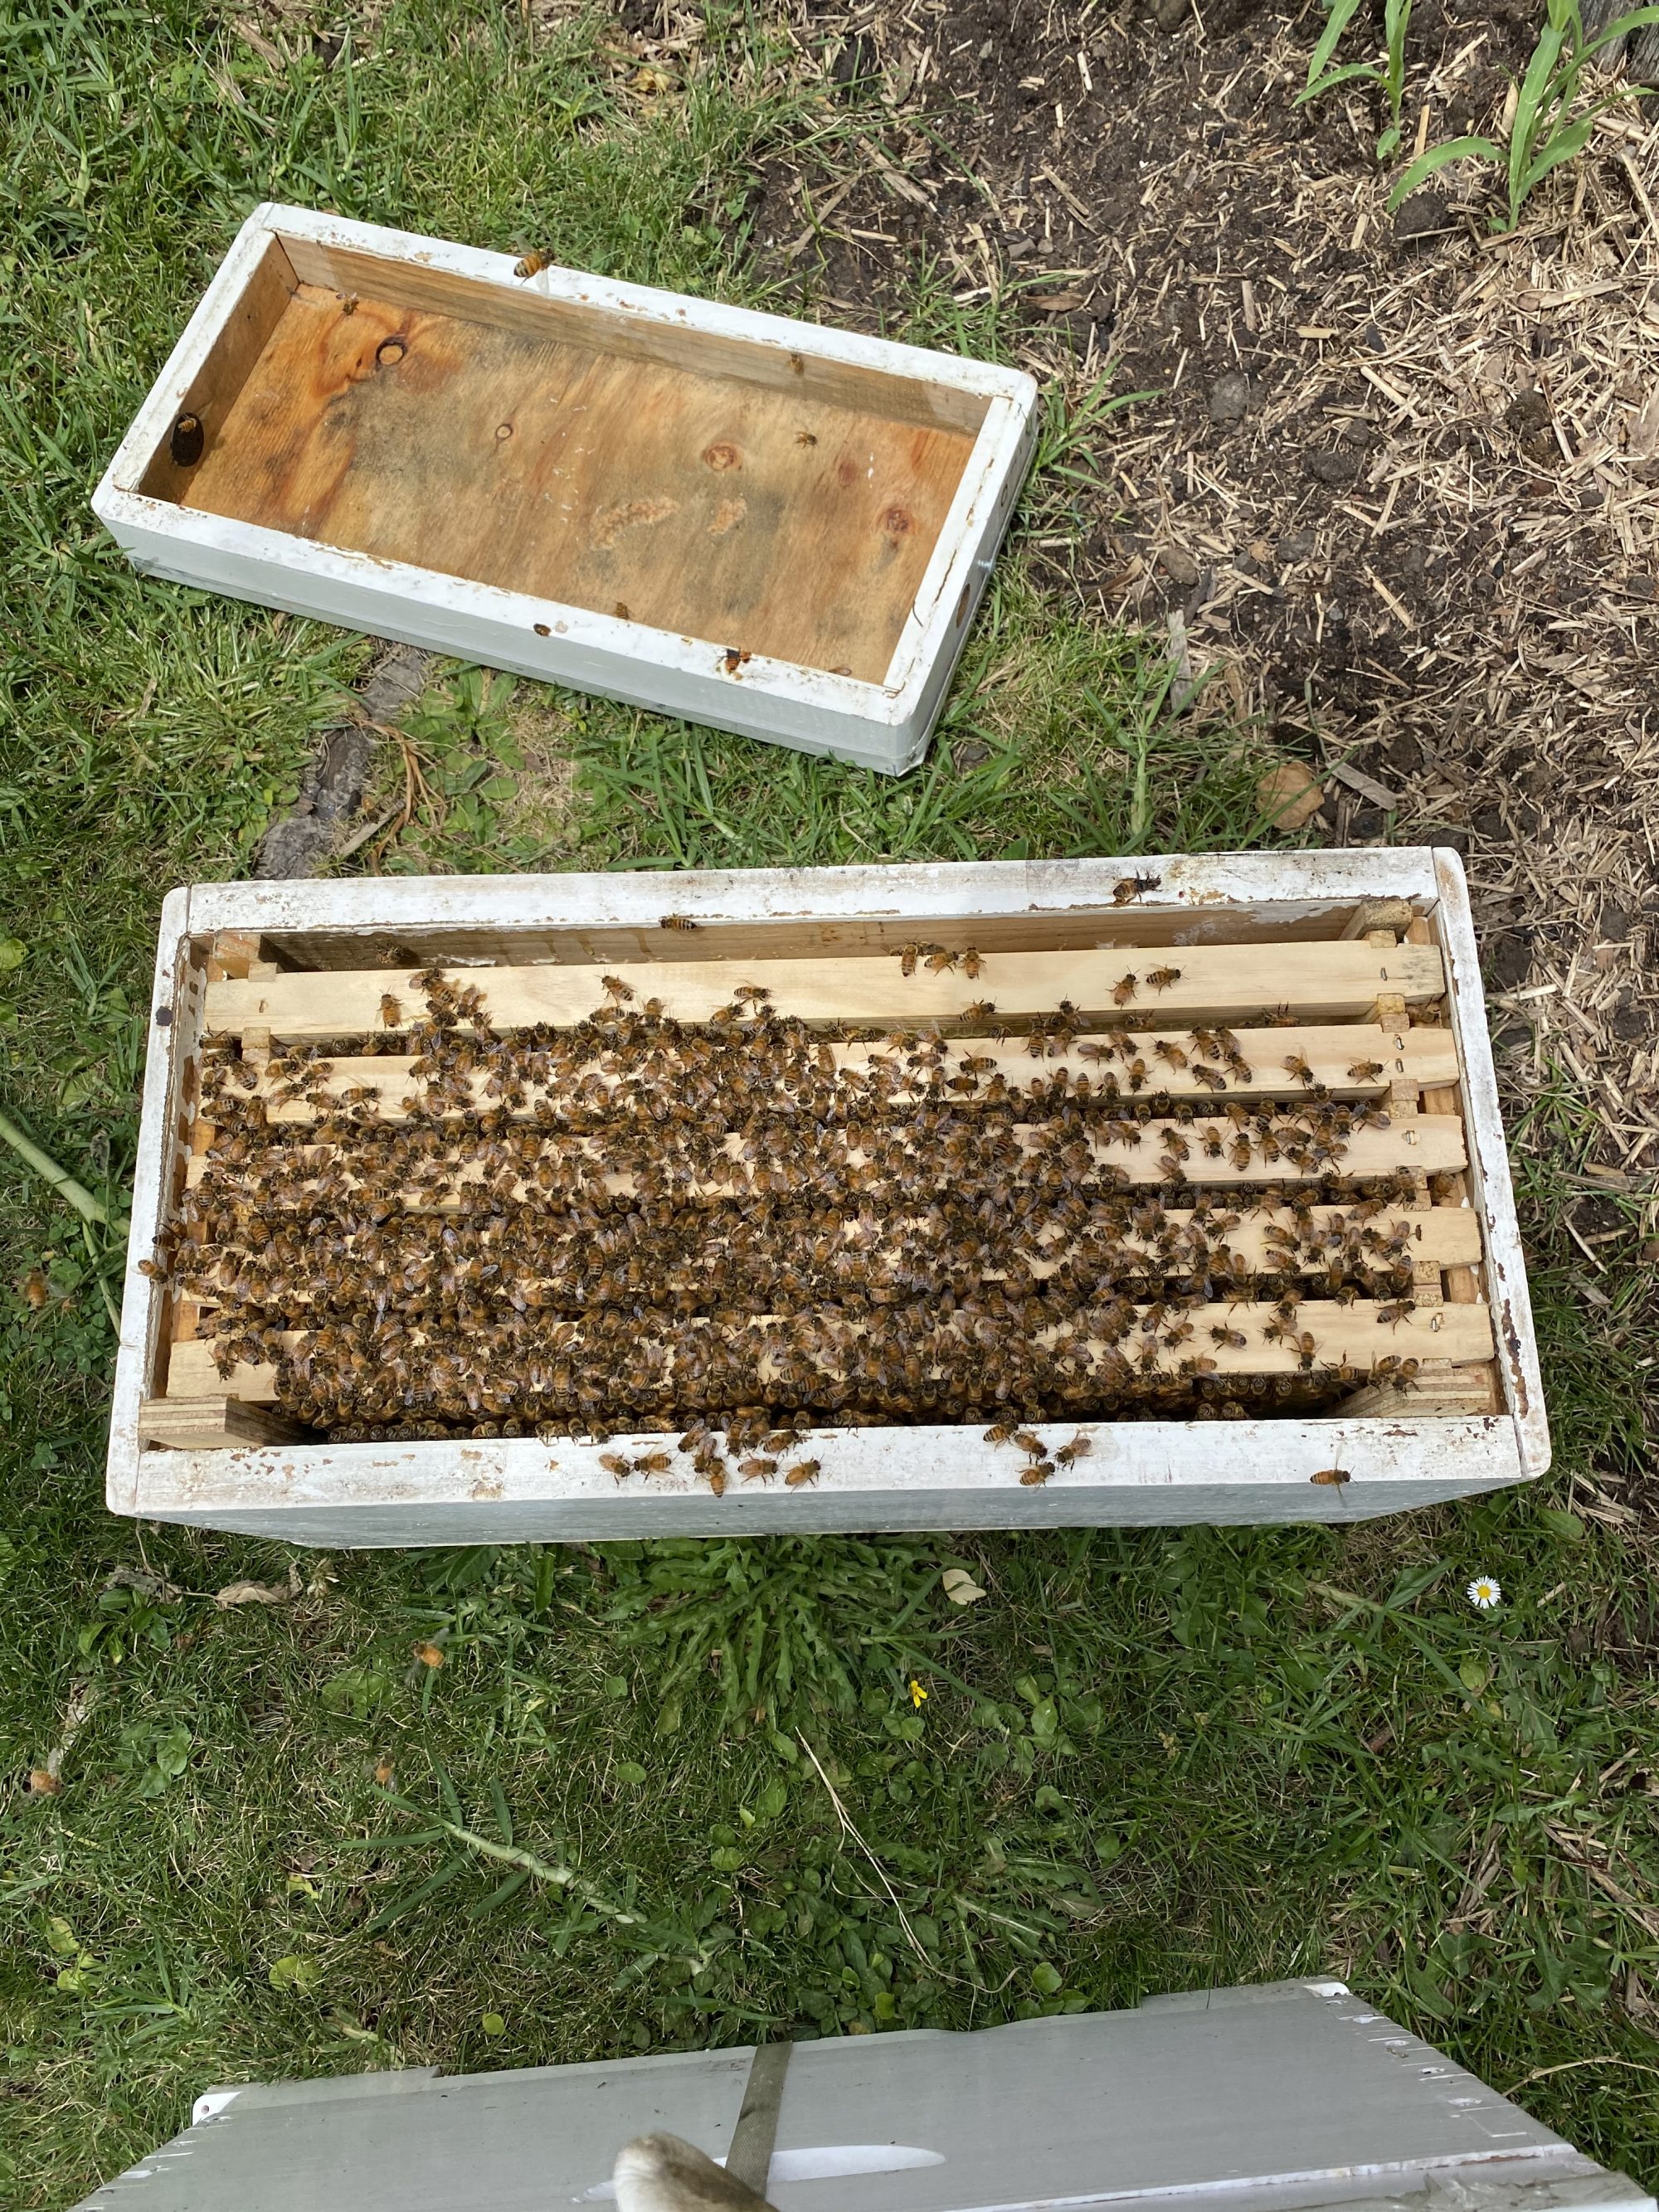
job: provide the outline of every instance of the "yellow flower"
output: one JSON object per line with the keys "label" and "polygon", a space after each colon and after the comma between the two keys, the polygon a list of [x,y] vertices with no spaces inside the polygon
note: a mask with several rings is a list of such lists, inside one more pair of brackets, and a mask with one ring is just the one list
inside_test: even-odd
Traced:
{"label": "yellow flower", "polygon": [[913,1707],[919,1709],[929,1694],[916,1679],[913,1678],[909,1680],[908,1688]]}

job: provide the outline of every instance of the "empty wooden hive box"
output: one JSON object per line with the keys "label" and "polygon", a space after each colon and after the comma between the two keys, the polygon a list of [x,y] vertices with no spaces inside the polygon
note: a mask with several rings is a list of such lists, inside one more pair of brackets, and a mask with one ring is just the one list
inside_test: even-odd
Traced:
{"label": "empty wooden hive box", "polygon": [[92,503],[112,536],[145,571],[896,773],[921,757],[1018,489],[1034,440],[1036,386],[1024,373],[296,210],[264,205],[250,216],[108,469]]}
{"label": "empty wooden hive box", "polygon": [[1515,1482],[1547,1465],[1547,1435],[1463,883],[1455,855],[1399,851],[823,871],[204,885],[165,902],[109,1468],[115,1510],[338,1545],[661,1533],[1353,1518]]}

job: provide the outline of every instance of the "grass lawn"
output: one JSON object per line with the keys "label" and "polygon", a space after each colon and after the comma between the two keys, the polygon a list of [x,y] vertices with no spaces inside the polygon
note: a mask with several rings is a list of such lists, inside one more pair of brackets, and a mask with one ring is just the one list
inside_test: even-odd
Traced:
{"label": "grass lawn", "polygon": [[[1593,1138],[1565,1071],[1534,1097],[1514,1134],[1558,1450],[1540,1491],[1346,1530],[1135,1532],[905,1540],[754,1540],[318,1558],[232,1538],[135,1528],[103,1512],[101,1463],[112,1334],[103,1297],[114,1246],[15,1170],[0,1185],[0,2183],[10,2204],[61,2206],[179,2125],[209,2083],[420,2063],[481,2069],[794,2034],[983,2024],[1206,1984],[1335,1972],[1607,2161],[1659,2181],[1659,1774],[1638,1284],[1592,1275],[1565,1224]],[[757,163],[808,139],[854,158],[869,116],[801,70],[752,11],[719,4],[665,85],[641,87],[614,23],[392,0],[337,52],[298,5],[216,27],[181,0],[133,9],[0,4],[0,1106],[118,1212],[134,1146],[143,1000],[161,896],[173,883],[236,873],[368,653],[358,638],[139,580],[99,534],[87,498],[193,300],[249,207],[273,197],[732,298],[757,296],[743,222]],[[898,784],[465,670],[443,670],[411,720],[436,798],[384,866],[660,866],[1210,848],[1261,840],[1252,796],[1266,741],[1157,714],[1157,685],[1135,641],[1096,632],[1036,566],[1103,496],[1087,479],[1113,419],[1071,395],[928,765]],[[994,302],[969,326],[923,267],[903,335],[1006,344]],[[240,1577],[283,1589],[283,1601],[220,1609],[212,1594]],[[1475,1570],[1498,1574],[1507,1601],[1483,1617],[1462,1595]],[[940,1583],[959,1565],[987,1595],[959,1610]],[[58,1749],[61,1790],[31,1794],[27,1772]]]}

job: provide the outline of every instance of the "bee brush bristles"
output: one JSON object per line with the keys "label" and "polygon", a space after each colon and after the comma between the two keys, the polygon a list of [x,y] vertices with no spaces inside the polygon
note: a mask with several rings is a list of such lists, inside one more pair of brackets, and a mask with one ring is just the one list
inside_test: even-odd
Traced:
{"label": "bee brush bristles", "polygon": [[690,2143],[668,2132],[645,2136],[625,2145],[618,2154],[612,2171],[618,2212],[772,2212],[768,2201]]}

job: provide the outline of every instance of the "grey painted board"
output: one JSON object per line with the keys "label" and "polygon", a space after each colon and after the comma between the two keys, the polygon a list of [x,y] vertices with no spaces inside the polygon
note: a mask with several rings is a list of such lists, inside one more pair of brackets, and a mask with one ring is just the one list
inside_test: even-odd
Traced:
{"label": "grey painted board", "polygon": [[[1526,2113],[1330,1981],[1195,1996],[1133,2011],[1022,2022],[961,2035],[929,2031],[796,2045],[784,2081],[769,2191],[780,2212],[990,2212],[1176,2197],[1232,2211],[1411,2201],[1419,2212],[1522,2212],[1581,2203],[1610,2212],[1653,2212],[1652,2199],[1599,2168]],[[85,2202],[87,2212],[548,2212],[605,2203],[614,2153],[631,2136],[666,2128],[723,2156],[742,2104],[751,2048],[469,2076],[364,2076],[358,2082],[252,2087]]]}

